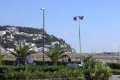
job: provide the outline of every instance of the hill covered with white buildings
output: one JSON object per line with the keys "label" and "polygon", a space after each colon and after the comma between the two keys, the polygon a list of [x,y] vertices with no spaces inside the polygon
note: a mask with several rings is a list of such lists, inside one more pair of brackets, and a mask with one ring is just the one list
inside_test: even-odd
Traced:
{"label": "hill covered with white buildings", "polygon": [[[6,25],[4,26],[0,26],[0,51],[3,53],[9,53],[6,51],[12,50],[10,51],[14,51],[15,44],[16,45],[20,43],[23,43],[27,45],[32,46],[35,51],[38,52],[42,52],[43,44],[43,29],[39,29],[28,27],[14,26],[10,26]],[[55,37],[54,35],[49,35],[45,30],[45,37],[44,35],[45,39],[45,49],[51,45],[53,45],[57,43],[58,44],[62,44],[62,46],[64,46],[72,50],[75,50],[71,48],[71,46],[66,43],[63,39]]]}

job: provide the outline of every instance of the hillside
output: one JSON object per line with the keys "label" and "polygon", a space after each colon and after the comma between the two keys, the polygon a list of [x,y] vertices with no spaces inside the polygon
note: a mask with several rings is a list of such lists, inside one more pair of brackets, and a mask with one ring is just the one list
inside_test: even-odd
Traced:
{"label": "hillside", "polygon": [[[6,26],[0,26],[0,43],[3,48],[13,48],[15,44],[22,42],[27,43],[25,44],[30,44],[34,45],[38,48],[42,47],[43,45],[43,29],[40,29],[28,27],[14,26],[4,25]],[[48,34],[45,30],[45,46],[48,46],[52,44],[59,43],[63,44],[68,47],[71,48],[63,39],[55,37],[56,36]]]}

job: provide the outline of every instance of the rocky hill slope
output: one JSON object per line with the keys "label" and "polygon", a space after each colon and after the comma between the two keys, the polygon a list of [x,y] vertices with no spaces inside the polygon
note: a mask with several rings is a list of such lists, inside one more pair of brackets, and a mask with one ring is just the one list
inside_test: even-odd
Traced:
{"label": "rocky hill slope", "polygon": [[[13,26],[12,26],[7,25],[3,26],[0,26],[0,45],[4,48],[13,48],[15,44],[17,44],[23,42],[27,44],[30,44],[36,46],[38,48],[44,47],[43,46],[43,29],[38,29],[30,27]],[[55,37],[56,36],[48,34],[45,30],[45,46],[48,46],[54,44],[59,43],[63,44],[68,47],[71,48],[63,39]]]}

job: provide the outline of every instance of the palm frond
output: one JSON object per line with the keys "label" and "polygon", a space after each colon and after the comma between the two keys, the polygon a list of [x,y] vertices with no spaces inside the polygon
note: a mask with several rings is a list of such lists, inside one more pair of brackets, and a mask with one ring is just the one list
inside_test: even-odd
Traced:
{"label": "palm frond", "polygon": [[19,55],[13,52],[9,53],[13,55],[16,57],[20,56]]}
{"label": "palm frond", "polygon": [[60,47],[62,46],[57,44],[53,46],[51,46],[49,47],[49,51],[44,53],[51,59],[53,63],[55,63],[61,58],[63,57],[61,57],[65,51],[64,48]]}
{"label": "palm frond", "polygon": [[29,49],[32,48],[26,45],[21,45],[20,43],[20,45],[15,47],[14,50],[15,51],[10,53],[17,57],[27,57],[29,55],[33,54],[35,51]]}

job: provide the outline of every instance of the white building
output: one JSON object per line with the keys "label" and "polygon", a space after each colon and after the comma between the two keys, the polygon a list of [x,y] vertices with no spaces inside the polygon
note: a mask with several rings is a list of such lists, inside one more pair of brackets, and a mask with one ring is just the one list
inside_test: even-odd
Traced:
{"label": "white building", "polygon": [[2,36],[6,34],[6,31],[0,31],[0,36]]}
{"label": "white building", "polygon": [[57,41],[53,42],[51,42],[51,45],[59,44],[59,42]]}

